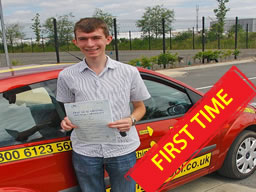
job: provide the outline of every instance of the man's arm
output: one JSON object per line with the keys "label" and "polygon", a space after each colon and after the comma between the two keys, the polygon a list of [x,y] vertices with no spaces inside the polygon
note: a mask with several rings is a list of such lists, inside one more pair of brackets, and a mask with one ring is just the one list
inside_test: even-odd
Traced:
{"label": "man's arm", "polygon": [[143,101],[134,101],[132,102],[134,110],[133,111],[131,115],[133,117],[137,120],[135,121],[138,121],[142,119],[146,112],[146,109]]}
{"label": "man's arm", "polygon": [[[124,132],[129,131],[132,125],[132,119],[130,116],[116,121],[110,123],[107,125],[111,128],[117,128],[120,132]],[[133,110],[134,109],[131,115],[134,119],[135,118],[137,122],[138,121],[143,118],[144,114],[145,116],[146,109],[143,101],[134,101],[132,102],[133,106]]]}

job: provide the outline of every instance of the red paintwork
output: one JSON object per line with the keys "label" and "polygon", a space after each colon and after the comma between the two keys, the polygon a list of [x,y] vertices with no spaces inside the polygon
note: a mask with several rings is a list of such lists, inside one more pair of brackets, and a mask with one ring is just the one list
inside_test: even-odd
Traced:
{"label": "red paintwork", "polygon": [[0,188],[0,192],[39,192],[39,191],[27,189],[26,188],[12,187],[3,187],[5,188]]}
{"label": "red paintwork", "polygon": [[[25,192],[34,192],[39,191],[44,192],[54,192],[73,187],[78,184],[77,183],[71,163],[71,152],[64,152],[45,156],[2,164],[0,164],[0,192],[20,191]],[[242,113],[240,117],[234,120],[230,124],[224,125],[222,131],[214,138],[209,142],[208,146],[216,144],[216,148],[211,150],[212,154],[211,165],[208,167],[191,174],[184,176],[165,185],[165,191],[178,186],[214,171],[220,168],[225,158],[227,152],[231,144],[241,131],[251,126],[254,126],[253,130],[256,131],[256,114],[250,113]],[[51,67],[30,69],[12,72],[0,72],[0,93],[14,88],[47,80],[57,78],[59,71],[68,65],[60,65]],[[179,119],[169,119],[164,120],[139,124],[136,127],[138,131],[147,129],[148,125],[154,130],[154,134],[151,137],[147,134],[140,136],[141,141],[141,145],[138,150],[150,148],[150,142],[153,141],[157,142]],[[54,142],[68,140],[69,137],[47,140],[19,145],[4,147],[0,147],[0,151]],[[161,74],[141,68],[139,68],[140,72],[147,73],[158,76],[186,87],[201,95],[204,95],[202,93],[183,83]],[[255,110],[252,106],[247,106],[249,107]]]}

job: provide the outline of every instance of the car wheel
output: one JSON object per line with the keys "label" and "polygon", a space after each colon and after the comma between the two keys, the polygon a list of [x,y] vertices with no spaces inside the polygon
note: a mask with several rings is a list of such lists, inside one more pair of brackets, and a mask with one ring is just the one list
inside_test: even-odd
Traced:
{"label": "car wheel", "polygon": [[248,131],[246,130],[241,133],[236,139],[231,146],[229,150],[223,165],[221,169],[218,172],[222,175],[230,178],[237,179],[243,179],[251,175],[256,169],[256,133],[252,131]]}

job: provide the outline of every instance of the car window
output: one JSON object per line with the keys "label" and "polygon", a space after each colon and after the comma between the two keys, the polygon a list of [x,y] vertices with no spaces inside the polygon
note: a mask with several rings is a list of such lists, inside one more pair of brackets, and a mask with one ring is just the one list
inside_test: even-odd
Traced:
{"label": "car window", "polygon": [[6,146],[36,141],[66,136],[60,130],[60,121],[65,115],[63,110],[57,102],[55,98],[56,92],[56,79],[17,88],[11,90],[0,94],[0,146]]}
{"label": "car window", "polygon": [[144,82],[151,96],[148,100],[144,101],[146,108],[146,113],[142,120],[148,120],[165,117],[172,117],[185,114],[192,105],[192,104],[187,94],[173,87],[166,85],[162,83],[151,80],[144,80]]}

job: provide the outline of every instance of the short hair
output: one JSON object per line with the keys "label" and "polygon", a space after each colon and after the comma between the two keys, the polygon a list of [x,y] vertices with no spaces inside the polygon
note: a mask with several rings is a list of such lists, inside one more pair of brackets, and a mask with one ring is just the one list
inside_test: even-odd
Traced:
{"label": "short hair", "polygon": [[109,30],[107,25],[103,19],[97,18],[92,17],[90,18],[82,18],[77,22],[75,23],[74,30],[74,34],[76,39],[76,31],[80,30],[86,33],[90,33],[93,32],[98,29],[102,29],[105,36],[108,37],[109,35]]}

